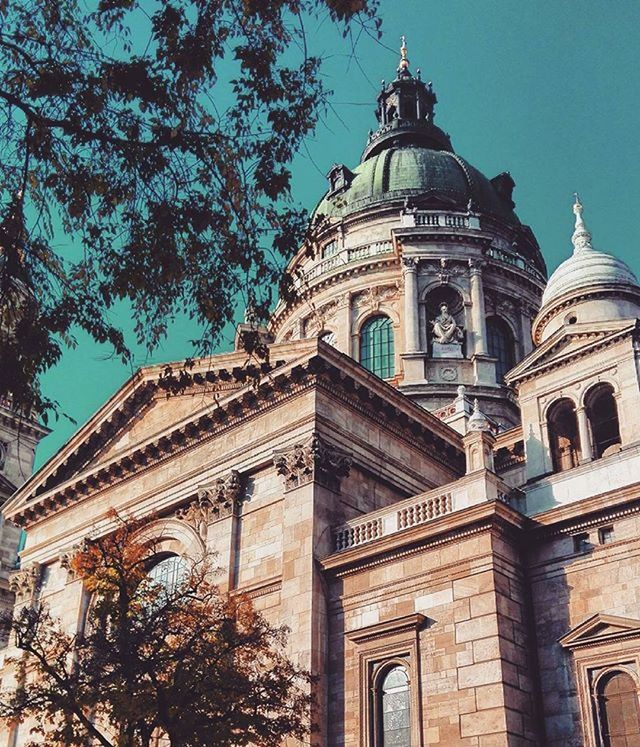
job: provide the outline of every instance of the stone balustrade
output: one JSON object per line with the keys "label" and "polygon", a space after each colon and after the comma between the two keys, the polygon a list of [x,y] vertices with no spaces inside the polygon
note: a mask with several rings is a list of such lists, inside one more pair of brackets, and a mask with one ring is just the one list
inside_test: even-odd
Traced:
{"label": "stone balustrade", "polygon": [[412,209],[407,210],[403,210],[401,214],[401,226],[404,228],[419,227],[429,229],[445,229],[454,230],[461,229],[477,231],[480,230],[480,221],[477,215],[470,213],[462,213],[423,211]]}
{"label": "stone balustrade", "polygon": [[538,282],[546,283],[546,279],[533,265],[529,263],[521,256],[515,252],[511,252],[492,246],[485,250],[485,256],[491,259],[508,264],[521,270],[535,278]]}
{"label": "stone balustrade", "polygon": [[352,264],[381,255],[390,254],[394,252],[393,242],[390,240],[374,242],[369,244],[343,249],[331,256],[314,263],[306,269],[302,270],[296,280],[296,287],[313,282],[320,277],[339,269],[344,268]]}
{"label": "stone balustrade", "polygon": [[466,476],[451,484],[423,493],[361,517],[356,518],[334,529],[334,552],[341,552],[437,519],[468,507],[489,500],[498,500],[509,504],[511,489],[493,473],[482,470]]}

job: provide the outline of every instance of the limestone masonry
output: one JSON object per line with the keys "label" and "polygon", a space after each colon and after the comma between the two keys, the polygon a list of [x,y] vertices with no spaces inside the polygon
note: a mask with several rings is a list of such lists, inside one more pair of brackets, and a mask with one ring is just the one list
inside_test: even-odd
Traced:
{"label": "limestone masonry", "polygon": [[[315,745],[370,747],[541,745],[607,747],[640,746],[640,285],[623,262],[593,247],[578,196],[574,205],[573,253],[549,279],[536,238],[514,213],[514,180],[505,172],[489,180],[454,151],[451,140],[434,122],[435,92],[410,70],[404,44],[396,77],[378,93],[377,124],[355,169],[336,163],[328,173],[329,189],[314,212],[314,251],[301,250],[288,265],[297,291],[293,302],[280,301],[263,336],[270,341],[269,360],[259,371],[241,349],[195,363],[193,387],[168,397],[160,382],[163,366],[142,368],[50,460],[5,502],[0,594],[11,601],[2,581],[14,564],[20,526],[27,534],[10,585],[17,605],[46,601],[70,630],[81,624],[87,593],[68,571],[69,556],[84,539],[112,530],[109,508],[134,517],[150,517],[168,555],[196,557],[205,550],[217,552],[225,590],[246,592],[269,618],[290,626],[289,654],[318,675]],[[22,463],[11,451],[11,411],[1,408],[3,471],[7,497],[31,467],[34,445],[44,432],[33,424]],[[0,737],[0,744],[18,747],[28,740],[28,724]],[[2,679],[8,683],[15,674],[5,666]]]}

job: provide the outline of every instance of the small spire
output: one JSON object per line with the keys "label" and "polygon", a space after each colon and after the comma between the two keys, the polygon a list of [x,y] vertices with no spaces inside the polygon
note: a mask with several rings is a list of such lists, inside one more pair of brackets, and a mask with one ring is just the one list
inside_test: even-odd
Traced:
{"label": "small spire", "polygon": [[574,246],[574,254],[579,252],[593,250],[591,242],[591,235],[585,225],[583,218],[583,206],[578,195],[577,191],[574,195],[574,200],[573,211],[575,215],[575,228],[572,237],[572,242]]}
{"label": "small spire", "polygon": [[468,422],[468,431],[491,431],[491,425],[487,417],[480,409],[478,399],[475,397],[473,407],[473,412]]}
{"label": "small spire", "polygon": [[403,75],[410,75],[409,70],[409,60],[407,54],[406,37],[402,34],[401,41],[400,53],[401,57],[397,70],[398,74]]}

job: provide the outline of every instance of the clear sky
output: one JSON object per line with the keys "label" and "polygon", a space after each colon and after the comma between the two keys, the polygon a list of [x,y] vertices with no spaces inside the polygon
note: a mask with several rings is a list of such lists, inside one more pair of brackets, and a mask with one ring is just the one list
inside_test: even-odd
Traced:
{"label": "clear sky", "polygon": [[[380,0],[384,36],[381,43],[361,34],[355,49],[325,22],[308,30],[311,51],[323,54],[328,85],[334,90],[332,109],[294,165],[295,195],[310,210],[326,190],[325,174],[334,161],[356,166],[369,129],[374,128],[374,102],[381,80],[394,77],[401,34],[406,34],[412,71],[419,67],[425,80],[432,80],[438,99],[436,122],[451,135],[454,149],[489,177],[508,169],[516,182],[514,197],[519,218],[533,228],[551,272],[571,251],[572,193],[579,190],[595,247],[618,255],[640,276],[640,256],[638,252],[640,185],[640,68],[637,51],[640,5],[636,0],[584,0],[580,3],[566,0]],[[42,381],[46,394],[59,402],[61,410],[81,424],[131,375],[131,370],[109,357],[109,351],[79,335],[78,344]],[[168,339],[150,360],[139,350],[135,365],[179,359],[190,354],[189,340],[195,337],[187,322],[175,323]],[[42,465],[78,428],[65,418],[50,424],[54,431],[39,446],[36,465]],[[125,310],[118,316],[128,327]]]}

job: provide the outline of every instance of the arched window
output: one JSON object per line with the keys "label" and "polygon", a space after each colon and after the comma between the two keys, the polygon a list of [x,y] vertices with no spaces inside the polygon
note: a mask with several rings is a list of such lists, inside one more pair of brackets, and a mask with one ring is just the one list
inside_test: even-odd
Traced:
{"label": "arched window", "polygon": [[549,440],[554,472],[560,472],[573,468],[579,464],[580,452],[579,434],[575,409],[573,402],[568,399],[560,399],[551,406],[547,419],[548,423]]}
{"label": "arched window", "polygon": [[410,693],[407,669],[402,664],[397,664],[383,674],[378,693],[378,733],[380,738],[377,743],[382,747],[411,747]]}
{"label": "arched window", "polygon": [[613,392],[613,387],[609,384],[604,383],[595,386],[587,395],[585,399],[586,410],[591,429],[594,458],[599,458],[618,451],[621,443],[617,408]]}
{"label": "arched window", "polygon": [[488,352],[490,356],[497,359],[496,366],[496,378],[498,382],[502,382],[507,371],[509,371],[515,364],[514,339],[509,325],[501,318],[496,316],[488,317],[486,323]]}
{"label": "arched window", "polygon": [[640,744],[640,712],[637,688],[633,679],[628,673],[621,671],[616,671],[600,679],[597,688],[597,697],[601,732],[603,747],[632,747]]}
{"label": "arched window", "polygon": [[389,378],[393,376],[395,371],[394,364],[394,339],[391,319],[383,314],[370,319],[363,325],[360,334],[359,360],[362,366],[368,369],[381,378]]}
{"label": "arched window", "polygon": [[147,576],[150,581],[163,587],[167,594],[172,594],[185,579],[188,572],[188,568],[186,560],[180,556],[172,554],[160,558],[150,567]]}

